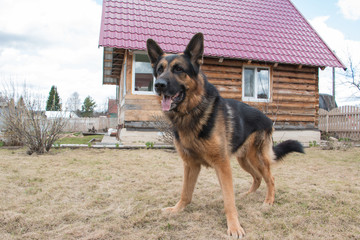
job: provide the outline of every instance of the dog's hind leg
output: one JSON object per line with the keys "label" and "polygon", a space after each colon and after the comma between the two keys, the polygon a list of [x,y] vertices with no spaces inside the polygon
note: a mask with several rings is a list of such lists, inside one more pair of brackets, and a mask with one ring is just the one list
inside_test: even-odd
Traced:
{"label": "dog's hind leg", "polygon": [[191,161],[184,161],[184,176],[181,197],[177,204],[173,207],[164,208],[163,210],[164,212],[175,213],[181,211],[191,202],[193,193],[198,176],[202,166]]}
{"label": "dog's hind leg", "polygon": [[275,197],[275,182],[274,178],[271,173],[270,168],[270,164],[266,164],[263,169],[262,174],[263,177],[267,185],[267,194],[265,199],[264,204],[272,205],[274,201]]}
{"label": "dog's hind leg", "polygon": [[255,163],[258,170],[260,174],[261,174],[265,181],[267,186],[267,194],[264,203],[266,205],[272,205],[274,201],[275,195],[275,182],[274,178],[271,173],[270,167],[271,159],[266,153],[262,152],[262,153],[257,154],[257,160]]}
{"label": "dog's hind leg", "polygon": [[267,194],[265,199],[264,204],[271,205],[273,204],[275,195],[275,189],[274,178],[271,173],[270,166],[272,160],[271,155],[272,154],[271,149],[270,150],[271,145],[266,143],[261,146],[254,144],[249,148],[246,154],[246,158],[248,159],[248,163],[250,167],[254,169],[254,172],[258,172],[258,174],[262,176],[262,177],[266,183],[267,187]]}
{"label": "dog's hind leg", "polygon": [[262,178],[260,173],[258,172],[251,166],[250,165],[248,161],[249,160],[244,157],[237,157],[237,159],[240,165],[246,172],[250,173],[253,178],[253,182],[251,187],[250,188],[245,194],[249,194],[256,191],[259,187],[261,184],[261,182]]}

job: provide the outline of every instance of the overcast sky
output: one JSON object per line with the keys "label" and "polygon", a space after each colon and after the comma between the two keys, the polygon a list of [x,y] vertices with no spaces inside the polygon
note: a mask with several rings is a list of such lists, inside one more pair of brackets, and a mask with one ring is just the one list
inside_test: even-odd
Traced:
{"label": "overcast sky", "polygon": [[79,92],[81,103],[88,94],[101,106],[107,98],[115,96],[115,86],[102,86],[102,48],[98,48],[102,4],[93,0],[15,0],[0,0],[0,81],[12,80],[21,83],[26,81],[27,86],[40,91],[46,98],[52,85],[56,85],[63,104],[74,91]]}
{"label": "overcast sky", "polygon": [[[336,54],[345,65],[347,66],[349,55],[358,66],[358,71],[360,71],[360,0],[291,0],[327,44]],[[360,104],[360,91],[353,87],[344,83],[347,80],[341,75],[345,72],[340,69],[336,69],[336,98],[338,105]],[[320,71],[319,88],[320,93],[327,93],[332,94],[332,70],[328,68],[324,71]]]}
{"label": "overcast sky", "polygon": [[[15,0],[0,0],[0,81],[5,82],[10,80],[20,83],[26,82],[27,86],[47,97],[52,85],[56,85],[63,104],[75,90],[80,95],[81,103],[88,94],[94,98],[98,105],[102,106],[106,99],[115,96],[115,86],[102,86],[102,48],[98,48],[101,13],[101,0]],[[360,0],[291,0],[326,42],[335,52],[346,65],[349,52],[356,63],[360,63]],[[340,87],[340,75],[337,91],[337,101],[342,105],[350,101],[356,91],[348,86]],[[320,80],[320,93],[331,93],[331,70],[321,71]],[[340,74],[343,70],[337,70]]]}

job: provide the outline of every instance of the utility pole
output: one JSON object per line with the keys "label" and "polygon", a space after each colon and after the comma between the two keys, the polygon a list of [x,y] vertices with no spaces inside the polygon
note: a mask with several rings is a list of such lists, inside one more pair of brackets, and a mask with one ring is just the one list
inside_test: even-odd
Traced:
{"label": "utility pole", "polygon": [[[333,91],[332,97],[333,95],[333,101],[334,107],[336,106],[335,95],[335,67],[333,67],[332,72],[333,87],[332,89]],[[335,51],[333,51],[333,52],[335,56]]]}
{"label": "utility pole", "polygon": [[333,87],[332,86],[333,94],[332,92],[334,102],[335,104],[335,67],[333,67],[332,73]]}

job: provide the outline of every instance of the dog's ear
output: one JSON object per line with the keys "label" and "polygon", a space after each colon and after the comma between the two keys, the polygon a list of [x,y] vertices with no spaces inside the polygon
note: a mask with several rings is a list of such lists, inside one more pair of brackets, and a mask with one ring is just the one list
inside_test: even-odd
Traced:
{"label": "dog's ear", "polygon": [[202,33],[198,33],[194,35],[187,46],[185,52],[184,50],[184,54],[190,57],[192,63],[194,63],[198,65],[201,65],[202,64],[202,60],[204,48],[204,37]]}
{"label": "dog's ear", "polygon": [[163,51],[156,42],[152,39],[148,39],[147,42],[147,51],[152,67],[156,64],[160,56],[161,56],[165,53]]}

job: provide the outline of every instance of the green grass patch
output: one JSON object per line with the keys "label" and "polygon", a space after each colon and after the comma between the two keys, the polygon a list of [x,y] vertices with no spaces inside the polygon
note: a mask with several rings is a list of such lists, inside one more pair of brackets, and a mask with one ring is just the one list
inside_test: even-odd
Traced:
{"label": "green grass patch", "polygon": [[60,144],[88,144],[90,140],[95,138],[97,142],[98,141],[101,141],[104,135],[93,135],[83,136],[79,135],[79,136],[70,137],[66,137],[62,138],[55,142],[55,145]]}

